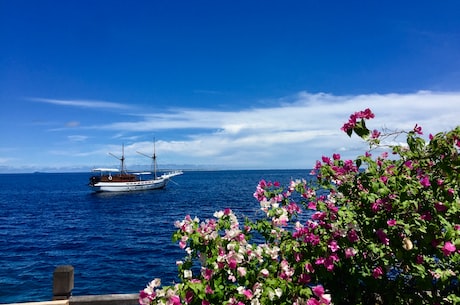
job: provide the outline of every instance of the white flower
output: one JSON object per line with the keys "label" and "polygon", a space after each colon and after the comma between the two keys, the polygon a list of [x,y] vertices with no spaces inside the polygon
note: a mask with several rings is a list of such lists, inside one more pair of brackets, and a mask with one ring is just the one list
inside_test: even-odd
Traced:
{"label": "white flower", "polygon": [[192,278],[192,271],[190,270],[184,270],[184,278],[186,279],[188,279]]}
{"label": "white flower", "polygon": [[216,218],[219,218],[219,220],[222,216],[223,218],[224,212],[222,211],[216,211],[213,216]]}
{"label": "white flower", "polygon": [[260,273],[263,275],[261,276],[268,277],[269,275],[269,271],[268,270],[264,268],[265,269],[262,269]]}
{"label": "white flower", "polygon": [[155,279],[151,281],[148,285],[148,287],[154,289],[152,288],[159,287],[161,284],[161,280],[162,279],[156,278]]}

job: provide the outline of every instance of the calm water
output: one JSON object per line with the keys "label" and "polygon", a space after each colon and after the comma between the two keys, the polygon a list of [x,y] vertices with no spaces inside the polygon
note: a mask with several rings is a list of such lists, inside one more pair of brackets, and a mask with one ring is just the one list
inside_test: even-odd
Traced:
{"label": "calm water", "polygon": [[259,213],[258,203],[252,196],[258,182],[262,179],[281,182],[284,186],[293,178],[308,177],[309,170],[277,170],[273,171],[226,171],[186,172],[169,183],[166,189],[145,192],[112,194],[91,192],[87,185],[90,174],[82,173],[50,174],[0,174],[0,303],[50,300],[52,296],[53,270],[60,265],[74,265],[75,279],[74,295],[125,293],[136,293],[154,278],[160,277],[164,285],[176,280],[176,260],[183,258],[183,252],[171,241],[175,220],[182,220],[185,215],[196,216],[203,220],[212,216],[215,211],[230,207],[240,215],[252,217]]}

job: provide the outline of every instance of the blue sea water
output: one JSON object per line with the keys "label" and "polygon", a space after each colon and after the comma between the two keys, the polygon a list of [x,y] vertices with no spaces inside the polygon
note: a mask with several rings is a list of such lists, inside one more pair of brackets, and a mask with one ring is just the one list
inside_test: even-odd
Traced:
{"label": "blue sea water", "polygon": [[306,178],[309,170],[255,170],[250,171],[188,171],[174,178],[165,189],[141,192],[111,194],[107,193],[93,193],[87,186],[90,173],[0,174],[0,303],[39,301],[52,300],[53,270],[60,265],[74,265],[75,288],[72,295],[110,294],[115,293],[136,293],[154,278],[161,278],[163,284],[169,284],[176,280],[176,261],[184,257],[183,251],[170,240],[175,229],[174,222],[182,219],[188,214],[203,220],[211,217],[215,211],[230,208],[238,214],[254,218],[260,215],[259,204],[252,196],[260,179],[288,184],[291,178]]}

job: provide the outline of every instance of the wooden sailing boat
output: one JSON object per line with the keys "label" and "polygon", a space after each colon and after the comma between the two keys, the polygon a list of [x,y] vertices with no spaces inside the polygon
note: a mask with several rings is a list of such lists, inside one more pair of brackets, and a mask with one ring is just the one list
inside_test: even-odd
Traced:
{"label": "wooden sailing boat", "polygon": [[152,156],[147,155],[139,152],[138,153],[151,158],[153,163],[153,178],[149,177],[145,180],[142,178],[146,175],[151,175],[151,172],[129,173],[125,170],[124,144],[122,147],[122,156],[118,157],[112,153],[108,153],[112,156],[118,159],[121,163],[120,169],[106,168],[96,168],[91,171],[98,172],[100,175],[95,175],[90,178],[89,186],[96,192],[121,192],[138,191],[159,189],[164,188],[172,177],[183,174],[183,171],[175,171],[164,174],[158,177],[157,174],[156,155],[155,148],[155,140],[154,142],[154,152]]}

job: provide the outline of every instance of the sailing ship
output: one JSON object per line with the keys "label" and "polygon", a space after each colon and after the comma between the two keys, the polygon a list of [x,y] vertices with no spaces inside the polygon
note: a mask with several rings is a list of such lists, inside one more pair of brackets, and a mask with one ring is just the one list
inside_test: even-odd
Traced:
{"label": "sailing ship", "polygon": [[118,157],[110,152],[109,154],[118,159],[121,163],[120,169],[112,168],[95,168],[91,171],[99,173],[90,177],[89,186],[96,192],[124,192],[160,189],[164,188],[172,177],[183,174],[183,172],[179,170],[165,173],[160,176],[157,176],[157,169],[155,147],[155,142],[154,144],[154,152],[152,156],[149,156],[140,152],[137,153],[151,158],[153,163],[153,178],[152,176],[152,172],[128,172],[125,168],[124,145],[122,147],[122,156]]}

